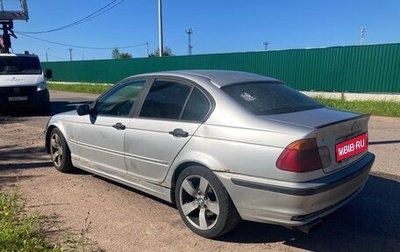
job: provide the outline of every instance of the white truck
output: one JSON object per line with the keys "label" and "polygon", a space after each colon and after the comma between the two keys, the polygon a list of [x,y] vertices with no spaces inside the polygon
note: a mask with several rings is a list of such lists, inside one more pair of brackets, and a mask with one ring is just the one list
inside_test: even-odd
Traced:
{"label": "white truck", "polygon": [[25,54],[0,53],[0,111],[20,110],[29,108],[46,112],[50,110],[50,103],[49,92],[47,88],[46,78],[52,78],[52,71],[49,69],[43,72],[38,56],[29,54],[27,51]]}
{"label": "white truck", "polygon": [[[50,69],[43,72],[38,56],[29,54],[27,51],[23,54],[15,54],[10,52],[11,44],[11,36],[16,38],[13,29],[13,20],[28,20],[28,10],[26,0],[19,0],[19,6],[14,6],[18,1],[10,1],[3,3],[3,0],[0,0],[0,22],[3,32],[0,39],[0,112],[12,110],[24,110],[28,108],[38,110],[45,112],[49,111],[50,107],[50,100],[46,82],[46,78],[52,78],[52,72]],[[7,4],[10,4],[11,10],[7,10]]]}

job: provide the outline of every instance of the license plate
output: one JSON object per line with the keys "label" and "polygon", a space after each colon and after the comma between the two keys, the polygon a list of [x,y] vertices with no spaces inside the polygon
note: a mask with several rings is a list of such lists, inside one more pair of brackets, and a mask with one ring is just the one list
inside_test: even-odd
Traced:
{"label": "license plate", "polygon": [[368,138],[367,133],[366,133],[345,141],[336,145],[336,161],[340,161],[368,150]]}
{"label": "license plate", "polygon": [[28,97],[26,96],[16,96],[14,97],[8,97],[8,101],[27,101],[28,99]]}

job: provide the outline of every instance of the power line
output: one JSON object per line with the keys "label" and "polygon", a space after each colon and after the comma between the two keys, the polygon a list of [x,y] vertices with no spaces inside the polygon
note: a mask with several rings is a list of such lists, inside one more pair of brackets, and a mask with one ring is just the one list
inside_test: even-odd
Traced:
{"label": "power line", "polygon": [[81,24],[90,20],[114,8],[122,3],[126,1],[127,0],[122,0],[116,3],[114,3],[118,0],[113,0],[112,2],[106,5],[87,16],[78,20],[70,24],[62,26],[58,28],[48,30],[44,31],[37,31],[31,32],[23,31],[19,31],[20,34],[40,34],[53,32],[62,30]]}
{"label": "power line", "polygon": [[91,47],[75,45],[68,44],[51,41],[39,38],[38,38],[22,33],[15,32],[18,34],[32,39],[33,39],[53,44],[64,46],[71,48],[89,49],[94,50],[110,50],[117,48],[121,49],[137,47],[145,45],[146,45],[147,47],[148,43],[144,43],[133,45],[123,46],[105,47]]}
{"label": "power line", "polygon": [[55,58],[61,60],[67,60],[67,58],[63,57],[56,56],[52,54],[48,54],[47,56],[50,56],[49,59],[50,57]]}

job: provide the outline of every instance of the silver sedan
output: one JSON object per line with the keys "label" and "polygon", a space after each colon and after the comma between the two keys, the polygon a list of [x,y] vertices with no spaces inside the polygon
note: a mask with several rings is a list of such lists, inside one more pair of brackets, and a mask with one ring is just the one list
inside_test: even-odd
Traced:
{"label": "silver sedan", "polygon": [[320,223],[322,218],[342,206],[358,194],[365,184],[375,157],[368,150],[368,115],[334,109],[326,107],[275,79],[251,73],[220,70],[186,70],[144,74],[128,77],[118,83],[92,103],[78,106],[76,110],[55,115],[50,118],[45,133],[47,149],[57,170],[67,172],[79,168],[137,189],[176,205],[184,223],[194,232],[204,237],[215,238],[232,230],[241,219],[246,220],[281,225],[294,229],[308,231]]}

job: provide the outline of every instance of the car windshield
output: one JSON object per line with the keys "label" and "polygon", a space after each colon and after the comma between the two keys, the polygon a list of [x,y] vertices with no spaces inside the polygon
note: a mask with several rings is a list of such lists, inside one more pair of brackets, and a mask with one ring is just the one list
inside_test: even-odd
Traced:
{"label": "car windshield", "polygon": [[42,71],[40,63],[37,57],[18,57],[8,56],[6,57],[1,57],[0,60],[0,75],[19,74],[41,74]]}
{"label": "car windshield", "polygon": [[264,115],[282,113],[287,113],[313,109],[323,107],[323,105],[303,94],[281,83],[261,82],[257,82],[253,83],[244,83],[226,86],[221,89],[247,109],[257,115]]}

